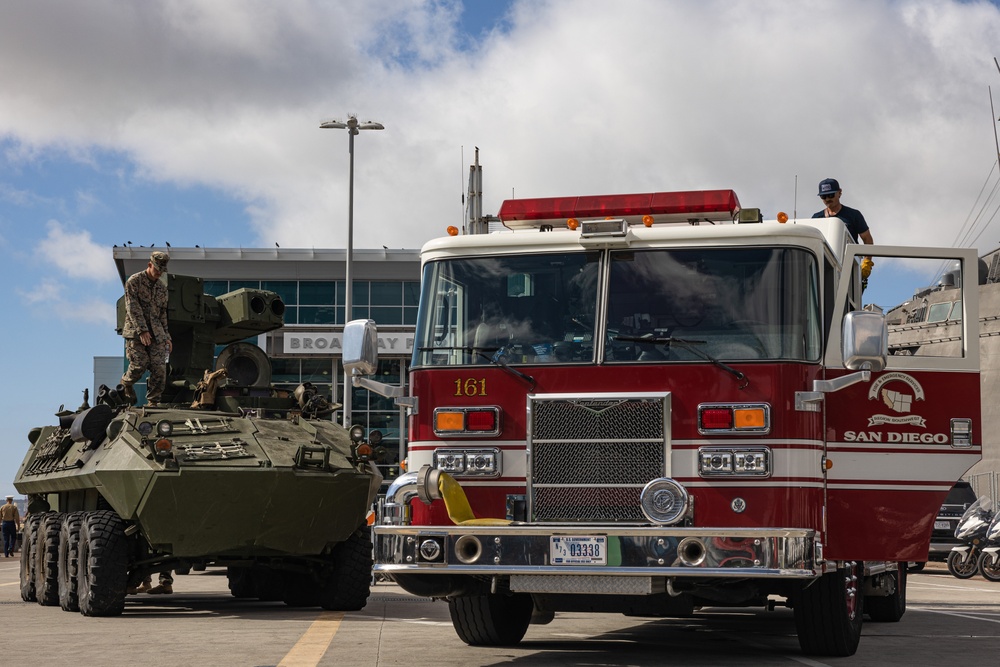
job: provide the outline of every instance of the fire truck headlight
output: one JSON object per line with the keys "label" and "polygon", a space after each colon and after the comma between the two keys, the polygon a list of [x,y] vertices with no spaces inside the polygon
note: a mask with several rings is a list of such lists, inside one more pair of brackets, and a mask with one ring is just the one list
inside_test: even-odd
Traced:
{"label": "fire truck headlight", "polygon": [[721,475],[726,475],[731,474],[733,469],[732,458],[732,452],[727,450],[720,450],[702,449],[699,453],[699,471],[702,476]]}
{"label": "fire truck headlight", "polygon": [[501,454],[499,449],[493,448],[445,449],[436,449],[433,455],[434,467],[455,476],[496,477],[500,475]]}
{"label": "fire truck headlight", "polygon": [[689,504],[689,495],[684,487],[672,479],[666,478],[660,478],[651,481],[643,489],[640,495],[641,508],[645,516],[653,523],[668,525],[672,525],[682,521],[687,512]]}
{"label": "fire truck headlight", "polygon": [[698,457],[699,465],[699,474],[703,477],[728,476],[742,476],[765,477],[771,475],[771,459],[769,447],[746,448],[736,449],[713,447],[704,447],[699,449]]}
{"label": "fire truck headlight", "polygon": [[767,450],[760,450],[740,451],[738,450],[734,452],[734,473],[750,475],[765,476],[770,474],[769,457]]}

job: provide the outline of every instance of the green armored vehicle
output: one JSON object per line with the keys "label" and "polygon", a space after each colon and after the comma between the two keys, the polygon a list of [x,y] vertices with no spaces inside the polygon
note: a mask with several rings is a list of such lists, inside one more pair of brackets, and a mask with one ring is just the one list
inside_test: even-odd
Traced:
{"label": "green armored vehicle", "polygon": [[[242,340],[282,326],[284,305],[274,292],[242,289],[215,298],[204,293],[202,279],[169,274],[168,319],[173,346],[163,400],[157,407],[129,405],[122,387],[101,387],[92,408],[86,399],[77,411],[59,410],[58,424],[32,429],[29,448],[13,485],[30,498],[21,557],[21,598],[97,617],[123,613],[127,590],[161,571],[225,565],[232,595],[340,610],[362,609],[369,595],[372,558],[367,516],[381,481],[366,446],[328,418],[336,407],[307,383],[285,393],[270,387],[270,361],[258,347]],[[216,345],[227,345],[214,363]],[[119,329],[123,321],[123,304],[119,301]]]}

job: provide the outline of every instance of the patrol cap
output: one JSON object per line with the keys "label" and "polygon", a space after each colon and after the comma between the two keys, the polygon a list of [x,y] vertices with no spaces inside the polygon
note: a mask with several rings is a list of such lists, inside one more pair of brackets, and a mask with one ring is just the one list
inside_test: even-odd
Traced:
{"label": "patrol cap", "polygon": [[150,261],[154,268],[159,271],[162,272],[166,271],[169,260],[169,256],[167,253],[160,251],[155,251],[150,256]]}
{"label": "patrol cap", "polygon": [[818,196],[831,195],[841,190],[839,183],[836,179],[828,178],[820,181],[819,186]]}

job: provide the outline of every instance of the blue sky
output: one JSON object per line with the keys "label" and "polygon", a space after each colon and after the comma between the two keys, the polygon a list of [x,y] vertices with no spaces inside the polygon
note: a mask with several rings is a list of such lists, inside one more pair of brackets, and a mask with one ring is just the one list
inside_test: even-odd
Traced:
{"label": "blue sky", "polygon": [[[10,487],[32,426],[51,423],[60,403],[75,407],[92,380],[93,357],[121,354],[112,311],[122,289],[110,255],[114,244],[228,247],[342,247],[346,236],[347,133],[318,130],[320,121],[353,113],[385,123],[386,131],[363,133],[356,141],[355,247],[417,247],[462,220],[461,194],[476,145],[485,171],[484,210],[495,213],[504,197],[733,187],[744,205],[807,216],[818,209],[814,186],[827,175],[841,179],[845,203],[864,210],[878,242],[912,245],[975,245],[984,252],[1000,245],[989,87],[1000,106],[1000,74],[993,62],[1000,13],[992,2],[911,1],[621,0],[474,1],[444,0],[289,0],[149,0],[144,2],[38,0],[0,4],[0,269],[8,319],[0,335],[5,382],[0,389],[0,492]],[[892,304],[907,298],[876,274],[871,287],[876,301]]]}

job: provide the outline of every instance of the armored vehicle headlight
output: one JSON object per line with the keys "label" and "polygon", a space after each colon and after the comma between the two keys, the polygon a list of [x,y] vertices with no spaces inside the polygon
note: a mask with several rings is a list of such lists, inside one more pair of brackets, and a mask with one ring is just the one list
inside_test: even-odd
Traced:
{"label": "armored vehicle headlight", "polygon": [[173,427],[172,423],[168,420],[159,420],[156,425],[156,431],[158,435],[164,438],[171,436],[173,431]]}
{"label": "armored vehicle headlight", "polygon": [[147,421],[143,421],[137,426],[138,431],[144,438],[148,436],[152,432],[153,428],[153,424]]}
{"label": "armored vehicle headlight", "polygon": [[358,443],[362,441],[364,437],[364,427],[360,425],[355,425],[351,427],[349,432],[351,440],[356,443]]}

